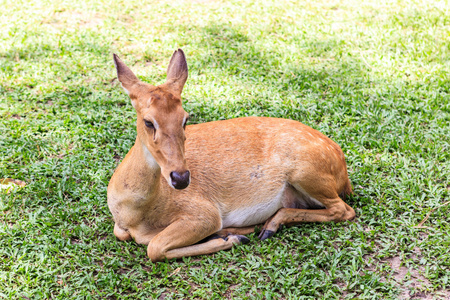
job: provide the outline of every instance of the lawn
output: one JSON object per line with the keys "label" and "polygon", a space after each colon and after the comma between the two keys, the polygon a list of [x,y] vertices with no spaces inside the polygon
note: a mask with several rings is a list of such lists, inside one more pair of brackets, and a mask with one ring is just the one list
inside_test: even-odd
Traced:
{"label": "lawn", "polygon": [[[184,299],[450,299],[450,35],[450,4],[446,1],[284,1],[135,1],[19,1],[3,0],[0,16],[0,178],[12,178],[25,182],[26,187],[0,191],[0,299]],[[194,257],[152,264],[146,256],[146,247],[132,242],[119,242],[113,234],[113,220],[106,203],[106,187],[115,168],[133,144],[135,137],[135,113],[127,96],[117,82],[111,53],[117,53],[142,80],[155,84],[163,83],[171,53],[181,47],[186,54],[190,72],[183,94],[185,110],[190,113],[190,124],[252,115],[290,118],[311,126],[335,140],[343,148],[355,194],[347,201],[356,210],[357,218],[351,222],[301,225],[284,229],[269,240],[262,242],[252,233],[250,243],[208,256]]]}

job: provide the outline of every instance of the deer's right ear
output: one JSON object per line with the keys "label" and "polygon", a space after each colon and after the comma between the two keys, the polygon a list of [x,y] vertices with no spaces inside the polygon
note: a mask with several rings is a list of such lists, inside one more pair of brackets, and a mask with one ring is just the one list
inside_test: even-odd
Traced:
{"label": "deer's right ear", "polygon": [[116,54],[113,54],[114,63],[116,68],[117,74],[118,79],[126,93],[129,95],[132,93],[133,87],[135,84],[139,82],[139,80],[134,74]]}
{"label": "deer's right ear", "polygon": [[174,93],[180,96],[184,85],[188,77],[188,68],[187,63],[184,52],[179,48],[172,56],[168,67],[167,74],[167,79],[166,84],[172,91]]}

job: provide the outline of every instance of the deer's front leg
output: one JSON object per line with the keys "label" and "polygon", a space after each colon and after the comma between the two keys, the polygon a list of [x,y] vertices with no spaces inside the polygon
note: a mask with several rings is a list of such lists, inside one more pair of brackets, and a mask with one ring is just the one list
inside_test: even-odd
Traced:
{"label": "deer's front leg", "polygon": [[117,223],[115,223],[114,228],[114,234],[119,240],[123,241],[132,239],[132,237],[129,232],[119,227]]}
{"label": "deer's front leg", "polygon": [[209,254],[222,250],[226,250],[231,248],[235,244],[247,243],[249,241],[245,236],[239,235],[232,235],[222,238],[212,239],[200,244],[194,244],[206,237],[211,235],[219,230],[221,224],[219,214],[213,218],[183,218],[178,220],[171,224],[153,238],[148,245],[147,253],[149,258],[154,262],[161,261],[167,258],[168,259]]}

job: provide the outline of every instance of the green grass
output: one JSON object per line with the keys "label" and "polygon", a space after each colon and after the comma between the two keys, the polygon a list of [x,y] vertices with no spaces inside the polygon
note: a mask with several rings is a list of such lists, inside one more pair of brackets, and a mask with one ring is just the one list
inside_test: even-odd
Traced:
{"label": "green grass", "polygon": [[[448,299],[450,287],[450,205],[440,206],[450,199],[450,4],[445,1],[262,1],[156,1],[146,4],[141,1],[49,1],[15,1],[5,0],[0,14],[0,177],[25,180],[27,187],[7,194],[0,191],[0,298],[13,299],[95,299],[184,298],[211,299],[393,299],[425,298]],[[194,123],[252,115],[282,117],[298,120],[324,133],[338,143],[345,152],[355,193],[349,202],[357,211],[357,220],[345,223],[309,224],[284,229],[270,240],[262,242],[250,234],[251,243],[212,255],[154,264],[147,259],[145,247],[131,242],[120,242],[113,236],[113,221],[106,204],[106,187],[115,168],[135,141],[135,114],[130,102],[116,82],[111,53],[118,53],[141,79],[156,84],[164,82],[166,69],[171,53],[179,47],[186,52],[190,73],[183,95],[185,108]],[[430,211],[430,217],[422,229],[414,228]]]}

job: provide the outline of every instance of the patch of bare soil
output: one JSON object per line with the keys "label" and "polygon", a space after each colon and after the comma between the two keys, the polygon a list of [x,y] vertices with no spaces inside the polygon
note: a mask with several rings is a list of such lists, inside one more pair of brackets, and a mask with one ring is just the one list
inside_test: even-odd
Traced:
{"label": "patch of bare soil", "polygon": [[233,285],[230,285],[226,291],[223,296],[224,299],[233,299],[233,293],[234,289],[235,289],[240,285],[235,284],[231,284]]}
{"label": "patch of bare soil", "polygon": [[[397,256],[388,259],[387,261],[395,272],[394,274],[394,278],[402,292],[399,296],[399,299],[405,300],[414,299],[422,299],[426,300],[439,299],[450,299],[450,291],[446,291],[442,290],[433,292],[428,292],[432,286],[428,279],[423,276],[424,268],[420,266],[418,269],[408,268],[403,265],[401,258]],[[412,258],[415,259],[420,255],[420,249],[416,247],[415,252]]]}
{"label": "patch of bare soil", "polygon": [[100,15],[96,14],[91,14],[83,12],[72,11],[68,10],[57,12],[49,16],[48,20],[44,21],[44,23],[49,23],[53,27],[59,29],[63,28],[68,29],[90,28],[94,28],[103,25],[103,19]]}

